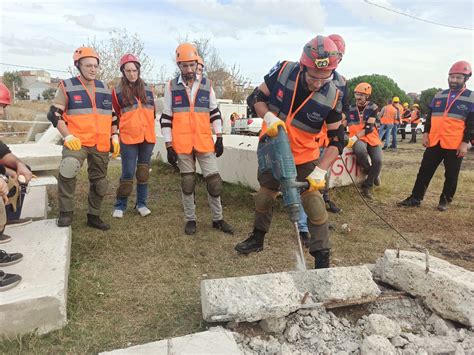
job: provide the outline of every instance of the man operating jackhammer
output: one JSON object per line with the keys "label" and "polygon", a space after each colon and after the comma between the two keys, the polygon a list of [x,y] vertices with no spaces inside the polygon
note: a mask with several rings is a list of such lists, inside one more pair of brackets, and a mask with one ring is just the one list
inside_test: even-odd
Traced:
{"label": "man operating jackhammer", "polygon": [[[277,63],[264,78],[264,82],[247,98],[248,105],[264,120],[260,140],[264,135],[276,137],[280,126],[286,130],[297,171],[297,181],[309,183],[309,187],[301,196],[302,204],[308,217],[308,225],[311,238],[309,244],[309,252],[315,259],[315,268],[329,268],[330,251],[328,217],[323,199],[319,190],[325,187],[325,178],[327,170],[342,152],[344,147],[344,129],[341,124],[342,108],[340,93],[332,80],[334,71],[338,65],[337,47],[329,37],[317,36],[305,45],[299,62],[286,61]],[[258,179],[260,187],[255,199],[255,210],[254,229],[247,239],[237,244],[235,248],[241,255],[263,250],[265,234],[269,231],[273,214],[272,208],[281,185],[273,176],[271,172],[262,172],[259,168]],[[319,146],[315,139],[325,122],[327,126],[330,142],[324,153],[323,158],[319,161]]]}

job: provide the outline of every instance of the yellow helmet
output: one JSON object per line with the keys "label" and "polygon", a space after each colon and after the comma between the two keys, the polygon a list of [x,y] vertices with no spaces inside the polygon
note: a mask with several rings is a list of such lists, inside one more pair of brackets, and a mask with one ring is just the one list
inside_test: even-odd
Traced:
{"label": "yellow helmet", "polygon": [[399,103],[400,101],[400,100],[398,96],[394,96],[396,97],[393,97],[392,102],[395,103]]}
{"label": "yellow helmet", "polygon": [[412,106],[418,108],[420,107],[419,104],[416,103]]}
{"label": "yellow helmet", "polygon": [[408,102],[404,102],[406,103],[403,103],[403,107],[405,108],[409,107],[409,106]]}

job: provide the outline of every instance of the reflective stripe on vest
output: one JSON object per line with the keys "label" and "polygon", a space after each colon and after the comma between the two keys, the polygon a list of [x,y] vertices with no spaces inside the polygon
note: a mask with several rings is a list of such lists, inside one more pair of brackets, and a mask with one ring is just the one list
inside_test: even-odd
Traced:
{"label": "reflective stripe on vest", "polygon": [[466,119],[474,103],[474,92],[465,88],[459,92],[454,100],[451,101],[449,106],[447,106],[450,90],[443,91],[436,94],[432,101],[431,107],[432,111],[431,118],[431,126],[429,136],[430,147],[434,146],[440,143],[441,147],[445,149],[458,149],[462,141],[464,133]]}
{"label": "reflective stripe on vest", "polygon": [[[299,63],[292,62],[288,62],[281,70],[277,81],[271,93],[268,105],[269,109],[273,112],[281,119],[287,123],[287,128],[290,144],[295,160],[295,164],[300,164],[314,160],[319,157],[319,146],[316,140],[318,134],[321,130],[324,122],[330,111],[336,108],[340,112],[342,108],[339,98],[339,91],[332,81],[324,85],[320,90],[309,95],[300,107],[292,107],[296,91],[297,81],[299,80],[300,70]],[[263,124],[261,135],[265,134],[267,125]]]}
{"label": "reflective stripe on vest", "polygon": [[94,80],[94,95],[90,96],[91,95],[78,77],[74,77],[61,82],[65,94],[67,99],[67,106],[63,116],[66,123],[71,134],[80,139],[83,146],[90,147],[96,146],[98,151],[107,153],[110,149],[110,143],[112,116],[112,98],[110,90],[100,81]]}
{"label": "reflective stripe on vest", "polygon": [[154,98],[152,90],[150,86],[145,84],[145,91],[147,102],[143,103],[134,97],[133,100],[133,104],[125,104],[122,93],[122,87],[120,83],[114,90],[121,112],[119,124],[120,136],[121,141],[126,144],[138,144],[143,142],[154,143],[156,142],[155,128],[155,113]]}
{"label": "reflective stripe on vest", "polygon": [[[365,129],[365,124],[370,117],[376,117],[377,104],[369,101],[362,112],[359,113],[359,111],[356,105],[350,105],[349,112],[347,120],[347,124],[349,131],[349,138],[355,135],[360,131]],[[382,143],[379,137],[378,131],[376,127],[374,127],[374,130],[370,133],[360,138],[363,141],[372,146],[376,146]]]}
{"label": "reflective stripe on vest", "polygon": [[391,104],[384,106],[384,111],[383,115],[380,120],[381,122],[381,124],[394,124],[397,116],[398,110]]}
{"label": "reflective stripe on vest", "polygon": [[173,126],[172,125],[173,148],[179,154],[190,154],[194,150],[201,153],[205,153],[214,152],[214,142],[212,137],[212,133],[210,119],[210,101],[211,81],[202,76],[198,89],[195,94],[193,102],[191,102],[185,87],[182,83],[178,83],[178,78],[173,79],[170,83],[171,94],[172,98]]}

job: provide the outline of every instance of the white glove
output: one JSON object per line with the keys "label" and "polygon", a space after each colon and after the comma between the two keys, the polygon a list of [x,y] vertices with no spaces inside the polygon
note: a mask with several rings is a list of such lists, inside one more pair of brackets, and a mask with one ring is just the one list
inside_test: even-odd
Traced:
{"label": "white glove", "polygon": [[327,172],[327,171],[322,169],[318,167],[314,167],[316,168],[313,171],[306,179],[309,183],[309,187],[308,191],[315,191],[320,190],[325,188],[326,183],[325,179]]}
{"label": "white glove", "polygon": [[270,111],[268,111],[264,116],[263,118],[267,126],[267,130],[266,134],[271,137],[274,137],[278,135],[278,127],[281,125],[286,132],[286,127],[285,122],[280,119],[276,116]]}
{"label": "white glove", "polygon": [[355,143],[359,138],[355,135],[350,138],[349,138],[348,142],[346,146],[348,148],[352,148]]}

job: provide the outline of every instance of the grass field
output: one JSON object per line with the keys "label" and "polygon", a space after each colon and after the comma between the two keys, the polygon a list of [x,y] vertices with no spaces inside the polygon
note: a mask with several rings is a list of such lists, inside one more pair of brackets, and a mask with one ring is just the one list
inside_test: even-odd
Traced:
{"label": "grass field", "polygon": [[[198,234],[192,237],[184,236],[179,174],[168,166],[154,162],[151,178],[149,207],[154,213],[143,219],[130,207],[122,220],[112,220],[111,215],[121,164],[116,160],[109,167],[110,188],[103,207],[103,217],[113,225],[112,230],[104,233],[85,227],[88,184],[83,171],[78,184],[74,225],[68,299],[68,325],[61,330],[42,336],[26,336],[0,342],[0,353],[15,354],[95,353],[204,330],[209,326],[201,319],[200,292],[200,280],[208,278],[215,278],[294,270],[296,266],[296,245],[290,224],[280,202],[276,208],[274,221],[263,252],[244,257],[238,255],[232,248],[251,231],[253,218],[253,192],[241,186],[225,184],[223,194],[224,216],[236,229],[235,237],[228,236],[212,229],[204,184],[200,181],[197,188]],[[397,151],[384,153],[384,167],[382,173],[382,186],[374,190],[375,200],[369,203],[412,242],[429,248],[431,254],[442,257],[457,265],[474,271],[473,215],[474,203],[474,154],[469,152],[462,169],[455,201],[446,213],[438,212],[436,208],[443,181],[443,168],[438,169],[421,208],[408,209],[395,207],[395,203],[409,195],[414,182],[423,151],[421,145],[411,145],[404,143]],[[331,191],[332,199],[344,209],[341,214],[329,216],[335,229],[332,233],[333,249],[332,266],[343,266],[374,262],[386,248],[408,248],[407,244],[402,240],[364,205],[354,188],[350,186]],[[50,196],[53,207],[51,218],[56,217],[56,196]],[[306,251],[307,265],[313,265],[312,259]],[[345,222],[349,225],[350,231],[341,227]]]}

